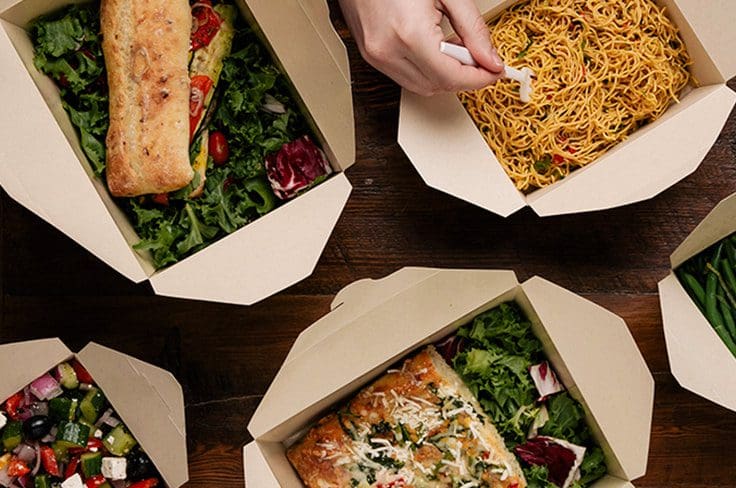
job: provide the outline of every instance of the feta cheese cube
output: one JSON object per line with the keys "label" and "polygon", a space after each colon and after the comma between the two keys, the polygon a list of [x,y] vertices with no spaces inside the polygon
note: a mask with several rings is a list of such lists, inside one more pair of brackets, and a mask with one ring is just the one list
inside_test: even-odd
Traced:
{"label": "feta cheese cube", "polygon": [[0,414],[0,429],[4,428],[7,423],[7,419],[3,413],[1,411]]}
{"label": "feta cheese cube", "polygon": [[61,488],[86,488],[82,481],[81,476],[77,473],[63,482],[61,485]]}
{"label": "feta cheese cube", "polygon": [[111,480],[122,480],[126,479],[127,461],[124,457],[104,457],[102,460],[102,475]]}
{"label": "feta cheese cube", "polygon": [[102,430],[98,429],[96,429],[94,433],[94,437],[98,439],[100,439],[103,437],[103,433]]}

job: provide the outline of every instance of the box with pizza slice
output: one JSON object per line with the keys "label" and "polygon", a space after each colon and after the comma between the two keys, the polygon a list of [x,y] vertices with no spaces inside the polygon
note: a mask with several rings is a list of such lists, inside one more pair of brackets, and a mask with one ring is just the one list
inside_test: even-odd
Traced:
{"label": "box with pizza slice", "polygon": [[670,365],[673,374],[681,386],[723,407],[736,411],[736,384],[733,380],[736,372],[736,260],[736,198],[735,193],[721,201],[700,223],[677,248],[670,257],[672,271],[658,284],[665,339]]}
{"label": "box with pizza slice", "polygon": [[631,481],[646,473],[654,394],[654,381],[624,321],[612,313],[538,276],[520,284],[512,271],[405,268],[381,280],[360,280],[343,289],[332,302],[332,311],[301,333],[247,427],[254,440],[244,447],[246,486],[353,486],[357,487],[452,486],[595,488],[632,487]]}
{"label": "box with pizza slice", "polygon": [[318,0],[245,0],[157,1],[107,0],[85,3],[62,0],[1,0],[0,5],[0,98],[7,108],[1,117],[0,182],[9,195],[131,280],[150,280],[156,294],[250,305],[310,275],[352,190],[342,171],[354,163],[355,143],[350,77],[346,51],[330,21],[326,4]]}
{"label": "box with pizza slice", "polygon": [[23,487],[30,488],[130,488],[179,487],[188,480],[184,402],[181,386],[168,371],[91,342],[78,353],[73,353],[57,338],[0,345],[0,447],[0,486],[11,488]]}

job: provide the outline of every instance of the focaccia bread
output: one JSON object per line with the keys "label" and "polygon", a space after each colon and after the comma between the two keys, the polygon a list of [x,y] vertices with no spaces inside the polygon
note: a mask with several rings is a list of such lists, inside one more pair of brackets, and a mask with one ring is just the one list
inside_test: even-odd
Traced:
{"label": "focaccia bread", "polygon": [[107,137],[107,178],[109,190],[114,196],[127,197],[177,190],[189,184],[194,175],[189,158],[189,106],[190,88],[188,72],[188,58],[192,20],[188,0],[101,0],[101,16],[102,44],[108,76],[110,107],[110,125]]}
{"label": "focaccia bread", "polygon": [[461,487],[526,488],[526,481],[515,457],[506,447],[503,440],[470,391],[431,345],[403,363],[401,370],[392,370],[361,391],[342,409],[325,417],[288,451],[286,455],[308,488],[344,487]]}

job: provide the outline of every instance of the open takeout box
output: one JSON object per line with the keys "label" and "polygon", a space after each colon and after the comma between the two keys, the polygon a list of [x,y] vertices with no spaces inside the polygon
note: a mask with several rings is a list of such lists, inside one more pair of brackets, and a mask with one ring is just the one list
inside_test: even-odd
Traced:
{"label": "open takeout box", "polygon": [[102,181],[94,176],[53,82],[34,68],[32,43],[25,29],[31,20],[69,4],[73,0],[0,0],[0,97],[5,113],[0,118],[0,183],[11,197],[63,232],[126,277],[136,282],[149,279],[156,293],[169,296],[243,304],[254,303],[295,283],[311,274],[346,203],[351,187],[342,171],[354,163],[355,145],[350,75],[346,50],[330,22],[327,6],[323,0],[235,0],[251,26],[256,26],[283,71],[287,74],[303,104],[302,108],[337,174],[305,194],[230,235],[174,265],[157,272],[149,260],[131,249],[138,239],[127,218],[114,202]]}
{"label": "open takeout box", "polygon": [[150,458],[160,473],[168,488],[177,488],[188,481],[188,472],[184,404],[181,386],[169,372],[119,352],[91,343],[76,354],[72,352],[57,338],[0,345],[0,403],[5,400],[60,363],[76,358],[89,373],[122,420]]}
{"label": "open takeout box", "polygon": [[[665,337],[670,365],[673,374],[681,386],[728,409],[736,411],[736,359],[690,297],[673,271],[658,284]],[[677,248],[671,256],[671,265],[674,270],[689,259],[732,233],[736,232],[736,193],[721,201]]]}
{"label": "open takeout box", "polygon": [[285,448],[332,407],[347,399],[407,354],[448,335],[480,313],[507,301],[516,300],[533,324],[533,330],[543,343],[547,356],[571,394],[583,404],[593,434],[605,453],[609,474],[596,484],[594,488],[616,488],[631,487],[630,481],[644,474],[647,462],[654,393],[653,379],[623,320],[610,312],[537,276],[520,285],[512,271],[443,270],[420,268],[405,268],[381,280],[361,280],[346,287],[334,299],[331,312],[304,331],[298,338],[248,426],[254,440],[244,448],[245,478],[248,487],[303,486],[285,456]]}
{"label": "open takeout box", "polygon": [[[679,28],[693,62],[691,70],[700,85],[682,97],[681,103],[673,105],[662,118],[638,131],[594,162],[550,186],[525,195],[517,190],[454,93],[425,98],[403,90],[401,102],[398,141],[424,180],[428,185],[500,215],[507,216],[529,205],[540,217],[605,209],[642,201],[653,197],[695,171],[715,142],[736,101],[736,94],[724,84],[736,74],[736,32],[731,25],[736,15],[736,3],[732,0],[657,0]],[[486,19],[492,19],[519,0],[475,0]]]}

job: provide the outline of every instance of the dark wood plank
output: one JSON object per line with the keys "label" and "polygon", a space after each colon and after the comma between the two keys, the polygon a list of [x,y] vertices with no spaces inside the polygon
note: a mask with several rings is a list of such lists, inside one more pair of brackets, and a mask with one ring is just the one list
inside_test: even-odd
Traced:
{"label": "dark wood plank", "polygon": [[[736,115],[731,117],[720,138],[697,172],[650,201],[604,212],[540,219],[527,209],[506,220],[426,187],[396,143],[399,89],[362,61],[332,1],[334,20],[347,45],[352,62],[358,144],[357,163],[347,172],[355,191],[312,277],[251,308],[154,297],[148,284],[132,284],[2,193],[0,200],[0,343],[59,335],[72,349],[94,340],[171,370],[183,384],[187,405],[191,487],[242,487],[241,447],[250,439],[245,426],[298,333],[328,311],[333,294],[356,279],[383,276],[405,265],[514,269],[521,280],[538,274],[587,297],[621,315],[627,322],[657,382],[649,474],[635,484],[641,488],[732,488],[736,483],[736,415],[680,388],[669,372],[655,284],[669,271],[669,254],[719,200],[736,190]],[[447,164],[463,164],[461,156]]]}

